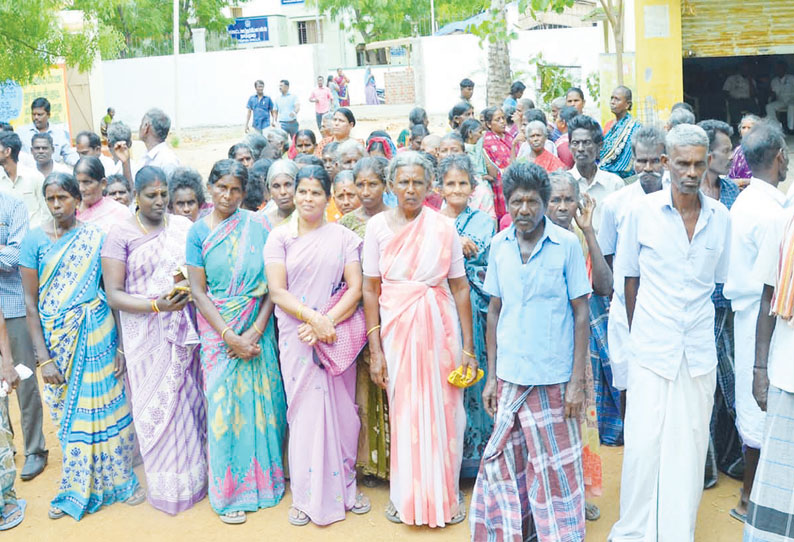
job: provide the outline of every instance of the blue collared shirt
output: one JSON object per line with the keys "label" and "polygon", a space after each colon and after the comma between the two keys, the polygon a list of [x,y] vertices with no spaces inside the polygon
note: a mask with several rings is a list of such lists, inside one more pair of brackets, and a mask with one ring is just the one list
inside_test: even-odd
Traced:
{"label": "blue collared shirt", "polygon": [[28,230],[28,213],[24,203],[19,199],[9,194],[0,192],[0,304],[5,318],[25,317],[25,307],[21,276],[18,267],[21,243]]}
{"label": "blue collared shirt", "polygon": [[22,150],[28,153],[31,153],[31,144],[33,136],[39,133],[46,133],[50,135],[53,141],[54,150],[53,155],[53,160],[57,162],[63,162],[70,166],[74,166],[80,157],[72,147],[69,133],[65,126],[50,123],[47,130],[41,132],[31,123],[20,128],[18,133],[22,143]]}
{"label": "blue collared shirt", "polygon": [[253,112],[253,127],[260,130],[270,126],[270,113],[273,108],[273,102],[269,96],[263,95],[261,99],[255,94],[250,97],[247,103],[247,108]]}
{"label": "blue collared shirt", "polygon": [[501,298],[502,305],[497,328],[497,378],[520,385],[550,385],[569,381],[572,373],[574,346],[574,319],[570,300],[590,294],[591,288],[580,243],[574,234],[553,224],[548,218],[544,218],[544,232],[526,263],[522,262],[514,225],[499,233],[492,239],[484,288],[487,294]]}
{"label": "blue collared shirt", "polygon": [[278,113],[278,119],[280,123],[297,122],[297,114],[295,110],[296,109],[297,99],[292,93],[283,94],[279,93],[274,100],[275,104],[274,108]]}

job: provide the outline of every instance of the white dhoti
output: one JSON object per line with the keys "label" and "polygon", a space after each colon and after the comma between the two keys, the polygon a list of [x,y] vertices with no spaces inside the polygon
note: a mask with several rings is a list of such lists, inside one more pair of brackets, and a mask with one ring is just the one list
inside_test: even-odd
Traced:
{"label": "white dhoti", "polygon": [[734,319],[734,331],[735,395],[737,419],[736,423],[738,431],[743,443],[749,447],[760,449],[764,431],[765,415],[756,402],[752,392],[755,352],[756,325],[760,304],[760,300],[753,303],[745,309],[735,312]]}
{"label": "white dhoti", "polygon": [[782,96],[781,98],[767,104],[766,109],[767,117],[777,120],[777,114],[778,110],[785,110],[787,114],[787,125],[790,130],[794,130],[794,96]]}
{"label": "white dhoti", "polygon": [[630,333],[624,301],[616,293],[613,297],[610,307],[607,325],[607,338],[609,347],[610,363],[612,371],[612,386],[620,390],[625,390],[627,384],[629,359],[631,355],[630,342]]}
{"label": "white dhoti", "polygon": [[620,519],[613,527],[608,539],[611,542],[682,542],[693,542],[698,508],[703,488],[704,471],[709,438],[709,426],[716,383],[716,368],[703,376],[691,377],[685,357],[675,380],[668,380],[634,362],[629,363],[626,413],[624,429],[625,444],[620,497]]}

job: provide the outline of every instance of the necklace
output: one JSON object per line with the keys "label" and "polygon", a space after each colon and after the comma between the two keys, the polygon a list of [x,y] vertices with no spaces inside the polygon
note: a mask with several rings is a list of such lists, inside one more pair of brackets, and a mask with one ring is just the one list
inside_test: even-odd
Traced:
{"label": "necklace", "polygon": [[[143,233],[148,235],[149,231],[148,230],[143,224],[140,218],[140,212],[136,210],[135,216],[138,224]],[[164,216],[163,219],[164,227],[167,227],[167,216]]]}

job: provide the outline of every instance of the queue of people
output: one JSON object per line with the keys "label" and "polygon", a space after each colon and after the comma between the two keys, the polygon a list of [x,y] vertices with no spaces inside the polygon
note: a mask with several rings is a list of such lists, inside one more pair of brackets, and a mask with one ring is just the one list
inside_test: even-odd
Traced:
{"label": "queue of people", "polygon": [[[326,525],[372,511],[366,488],[388,483],[390,500],[384,512],[390,522],[439,527],[469,521],[472,540],[580,541],[601,512],[589,499],[603,492],[600,446],[625,446],[619,518],[608,540],[693,540],[701,492],[716,483],[719,471],[744,481],[742,496],[730,515],[746,523],[745,540],[789,540],[791,437],[794,385],[786,361],[791,313],[791,211],[778,185],[787,176],[788,152],[780,126],[757,120],[733,150],[731,126],[711,119],[695,125],[693,113],[679,105],[666,131],[631,117],[632,95],[628,87],[616,87],[609,100],[615,119],[604,128],[584,113],[585,93],[574,87],[553,104],[551,119],[514,85],[504,105],[475,112],[469,101],[475,85],[465,79],[446,134],[428,134],[427,113],[416,107],[400,144],[380,129],[364,140],[354,139],[355,114],[343,105],[318,115],[319,138],[312,130],[270,126],[248,136],[214,164],[205,182],[196,170],[182,166],[166,141],[171,121],[157,108],[145,113],[138,132],[148,152],[132,161],[130,128],[113,120],[106,128],[110,158],[97,153],[96,134],[78,135],[76,163],[67,171],[29,171],[19,163],[24,142],[10,128],[0,132],[0,213],[6,229],[0,228],[0,377],[20,397],[26,458],[22,479],[38,476],[47,463],[37,379],[18,380],[13,359],[41,372],[43,391],[63,452],[60,483],[47,515],[79,519],[117,501],[136,506],[145,500],[164,513],[178,514],[205,498],[224,524],[244,524],[249,513],[278,504],[291,486],[290,525]],[[6,402],[0,399],[1,531],[22,522],[26,503],[16,497]],[[739,151],[752,177],[745,187],[728,178]],[[258,81],[252,105],[255,128],[265,101]],[[460,489],[460,478],[475,479],[470,509]],[[138,456],[143,460],[145,491],[131,467]],[[34,158],[39,140],[53,146],[50,134],[30,134]],[[279,122],[289,97],[283,83]],[[43,103],[33,102],[34,124]]]}

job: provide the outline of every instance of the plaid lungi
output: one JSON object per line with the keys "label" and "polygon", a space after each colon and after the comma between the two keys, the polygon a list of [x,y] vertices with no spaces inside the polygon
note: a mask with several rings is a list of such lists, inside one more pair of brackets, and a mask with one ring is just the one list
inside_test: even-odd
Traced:
{"label": "plaid lungi", "polygon": [[744,542],[784,542],[794,540],[794,395],[770,385],[768,393],[766,423],[759,461],[748,508],[744,534]]}
{"label": "plaid lungi", "polygon": [[484,451],[471,502],[470,521],[472,542],[525,541],[536,530],[538,542],[582,542],[585,536],[584,489],[579,421],[564,417],[564,384],[528,387],[498,380],[498,404],[493,433]]}

